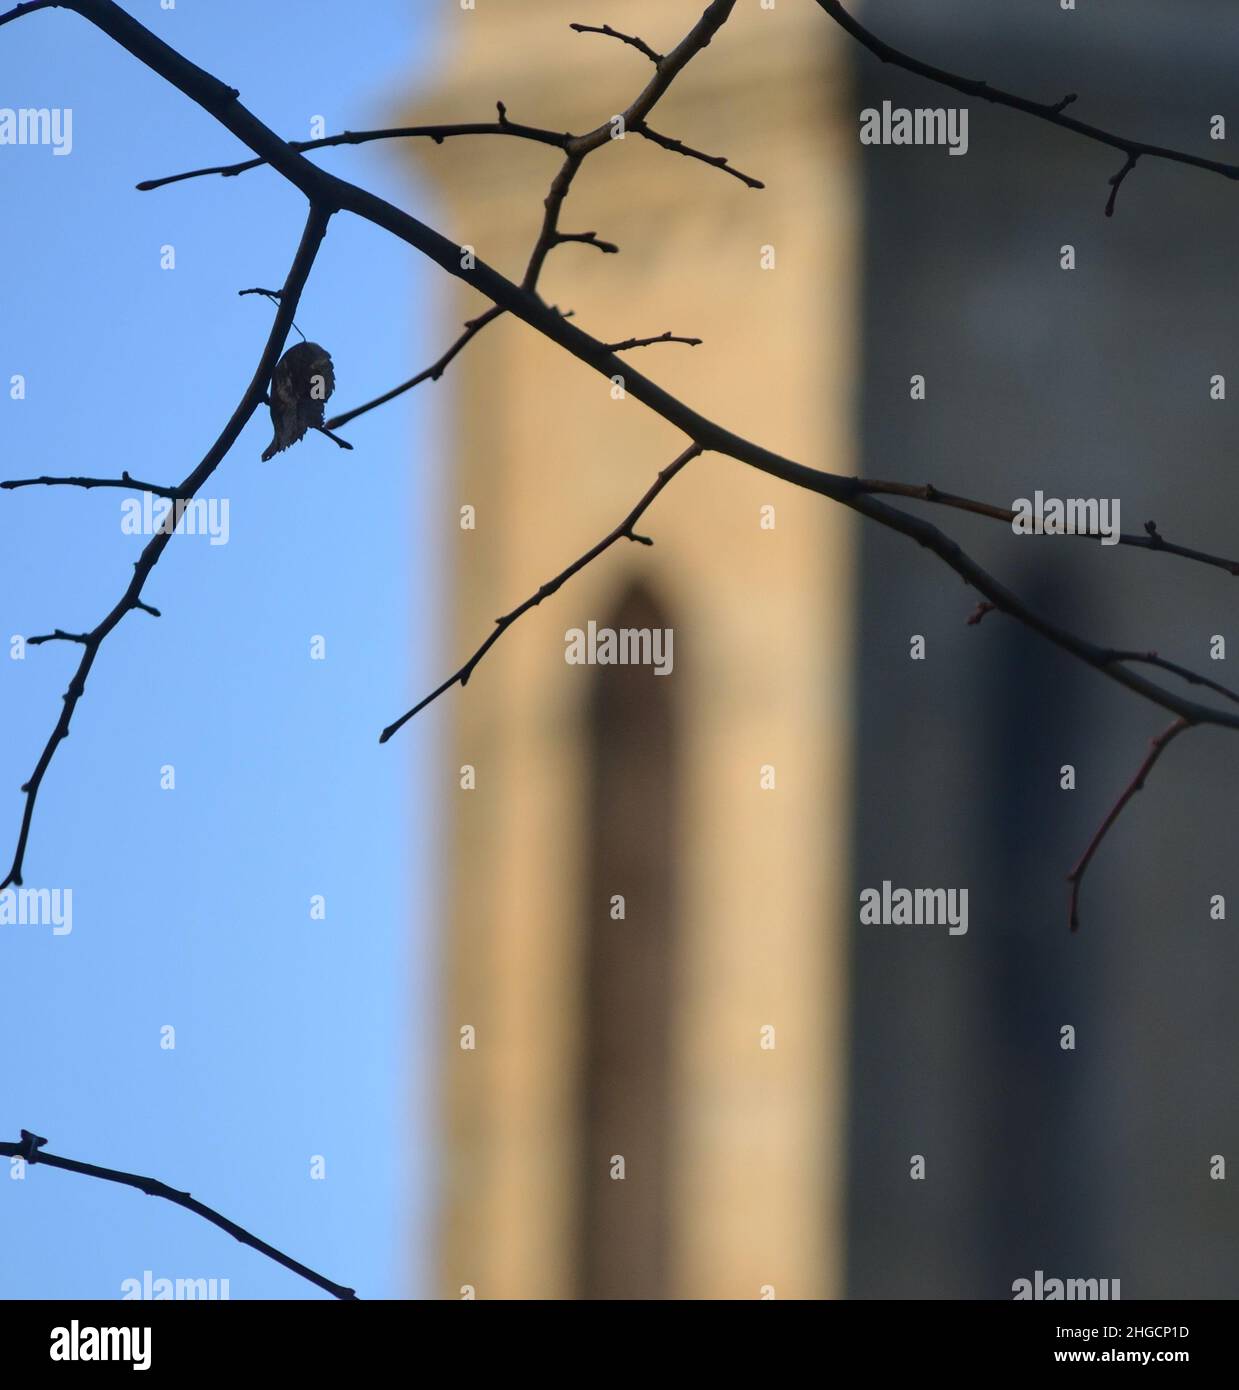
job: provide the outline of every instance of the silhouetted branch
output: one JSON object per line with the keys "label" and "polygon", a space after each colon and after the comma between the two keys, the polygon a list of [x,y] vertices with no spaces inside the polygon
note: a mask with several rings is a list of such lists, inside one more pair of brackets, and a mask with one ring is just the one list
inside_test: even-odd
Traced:
{"label": "silhouetted branch", "polygon": [[451,362],[476,334],[490,322],[501,315],[503,310],[496,305],[474,319],[468,321],[461,335],[437,361],[407,381],[372,400],[333,417],[327,421],[327,428],[336,429],[365,413],[392,400],[426,380],[438,380]]}
{"label": "silhouetted branch", "polygon": [[134,479],[125,471],[119,479],[106,479],[74,476],[68,477],[42,476],[35,478],[8,480],[0,482],[0,489],[11,490],[32,486],[72,486],[87,489],[98,488],[119,488],[125,490],[147,492],[167,498],[176,499],[182,495],[178,488],[155,484]]}
{"label": "silhouetted branch", "polygon": [[310,426],[317,432],[325,436],[339,448],[346,451],[351,451],[355,448],[352,443],[336,435],[328,424]]}
{"label": "silhouetted branch", "polygon": [[652,545],[651,538],[635,534],[636,523],[665,487],[686,464],[702,452],[699,446],[693,444],[658,474],[654,482],[638,502],[614,529],[512,611],[496,620],[496,626],[464,665],[403,715],[383,730],[379,741],[384,744],[407,722],[455,685],[465,686],[477,665],[507,630],[525,613],[555,593],[568,580],[621,539],[628,539],[643,545]]}
{"label": "silhouetted branch", "polygon": [[[448,138],[477,135],[494,135],[518,138],[562,148],[573,138],[568,133],[545,130],[508,121],[506,117],[496,122],[478,122],[390,128],[356,132],[347,131],[313,140],[285,142],[290,150],[302,153],[324,148],[406,138],[428,138],[440,145]],[[140,182],[135,186],[138,191],[151,191],[179,182],[212,175],[232,177],[267,164],[267,159],[259,157],[230,164],[202,168]]]}
{"label": "silhouetted branch", "polygon": [[609,36],[635,48],[650,60],[657,68],[663,61],[663,56],[638,37],[619,32],[607,24],[597,26],[574,22],[569,24],[569,28],[579,33],[591,33]]}
{"label": "silhouetted branch", "polygon": [[[857,478],[858,489],[868,494],[901,496],[971,513],[1010,524],[1018,515],[1012,509],[943,491],[931,484],[916,484]],[[1119,533],[1117,544],[1134,548],[1159,551],[1208,566],[1222,569],[1232,575],[1239,575],[1239,561],[1166,541],[1158,531],[1155,522],[1149,521],[1144,525],[1145,534]],[[1098,534],[1082,531],[1047,532],[1047,539],[1071,538],[1097,540]]]}
{"label": "silhouetted branch", "polygon": [[336,1283],[290,1257],[185,1192],[179,1191],[156,1179],[95,1165],[49,1153],[42,1148],[46,1140],[23,1129],[20,1142],[0,1141],[0,1156],[20,1157],[29,1165],[51,1167],[134,1188],[149,1196],[159,1197],[194,1213],[280,1265],[342,1300],[357,1300],[355,1290]]}
{"label": "silhouetted branch", "polygon": [[44,9],[49,8],[59,0],[26,0],[12,9],[0,15],[0,27],[23,16]]}
{"label": "silhouetted branch", "polygon": [[742,172],[730,164],[725,156],[711,156],[686,144],[681,140],[666,136],[641,123],[630,128],[646,139],[668,150],[720,169],[742,182],[747,186],[754,189],[763,189],[765,186],[763,182]]}
{"label": "silhouetted branch", "polygon": [[1167,746],[1180,733],[1193,725],[1191,719],[1181,718],[1176,720],[1152,741],[1149,752],[1131,781],[1123,791],[1094,834],[1080,860],[1067,876],[1071,886],[1069,918],[1071,932],[1076,932],[1079,924],[1078,910],[1080,887],[1083,876],[1102,841],[1128,802],[1143,786],[1150,771]]}
{"label": "silhouetted branch", "polygon": [[600,239],[594,231],[580,233],[570,233],[556,232],[555,243],[560,244],[570,242],[577,242],[592,245],[602,252],[608,254],[617,254],[620,248],[614,243]]}
{"label": "silhouetted branch", "polygon": [[[303,234],[280,297],[279,307],[255,373],[234,413],[200,463],[171,494],[179,500],[192,498],[223,460],[265,396],[271,376],[332,214],[322,205],[312,202]],[[43,779],[60,743],[68,737],[74,711],[85,690],[86,681],[102,643],[128,612],[137,609],[158,613],[142,600],[142,589],[174,533],[172,528],[158,529],[142,551],[129,584],[121,598],[95,628],[85,634],[82,657],[64,695],[61,712],[29,780],[20,788],[26,800],[13,861],[0,889],[22,884],[22,871],[36,802]],[[104,8],[127,26],[136,23],[108,2]]]}
{"label": "silhouetted branch", "polygon": [[607,345],[609,351],[615,353],[662,343],[677,343],[692,346],[702,345],[703,340],[699,338],[677,336],[668,331],[660,335],[646,338],[634,338]]}
{"label": "silhouetted branch", "polygon": [[1111,660],[1135,662],[1152,665],[1171,672],[1192,684],[1206,687],[1222,695],[1233,702],[1239,703],[1239,693],[1220,683],[1193,671],[1187,667],[1161,657],[1155,652],[1133,651],[1115,651],[1110,654]]}
{"label": "silhouetted branch", "polygon": [[1109,181],[1111,188],[1105,207],[1105,215],[1110,218],[1113,214],[1119,189],[1128,175],[1135,167],[1140,156],[1138,152],[1128,154],[1126,161],[1122,167]]}
{"label": "silhouetted branch", "polygon": [[33,646],[40,645],[54,641],[63,641],[85,645],[89,643],[89,634],[71,634],[57,628],[50,634],[30,637],[26,639],[26,646]]}
{"label": "silhouetted branch", "polygon": [[[229,421],[197,467],[175,489],[118,479],[40,477],[5,482],[8,489],[35,485],[134,488],[177,500],[192,498],[218,467],[263,399],[329,221],[335,212],[348,211],[404,241],[492,301],[435,364],[382,396],[328,421],[321,429],[341,447],[352,447],[330,432],[427,379],[436,379],[486,324],[508,312],[604,376],[623,375],[627,392],[682,432],[690,442],[616,528],[497,623],[463,667],[381,733],[383,742],[453,685],[465,686],[481,660],[509,627],[619,540],[650,544],[634,525],[668,483],[692,459],[710,450],[836,502],[926,547],[984,597],[969,622],[999,609],[1126,689],[1176,714],[1176,719],[1157,739],[1071,873],[1071,927],[1077,929],[1080,880],[1108,831],[1167,746],[1183,729],[1202,723],[1239,730],[1239,715],[1198,704],[1128,668],[1133,664],[1152,665],[1238,702],[1235,692],[1154,654],[1104,649],[1036,613],[935,526],[879,500],[882,493],[906,496],[1010,522],[1014,513],[926,487],[852,479],[805,467],[722,428],[616,358],[616,352],[659,342],[699,343],[671,335],[607,344],[582,331],[536,293],[541,271],[552,248],[574,240],[611,253],[618,248],[593,234],[559,231],[563,203],[586,156],[610,142],[612,120],[580,136],[514,124],[498,102],[498,121],[351,132],[304,142],[284,142],[239,102],[237,92],[198,68],[109,0],[28,0],[0,17],[0,24],[54,5],[77,12],[214,117],[254,154],[249,160],[145,181],[143,191],[211,174],[230,176],[267,164],[305,195],[311,205],[302,239],[282,290],[241,290],[277,301],[275,320],[252,381]],[[320,148],[400,138],[446,139],[475,134],[519,138],[559,148],[565,156],[545,200],[542,225],[519,286],[477,259],[465,269],[456,244],[406,212],[317,166],[304,155]],[[835,0],[817,0],[826,13],[879,58],[970,96],[1020,110],[1123,152],[1126,163],[1111,179],[1106,212],[1112,214],[1118,190],[1141,156],[1176,161],[1236,179],[1239,167],[1123,138],[1063,114],[1075,95],[1053,104],[1038,103],[920,62],[877,39]],[[84,648],[57,722],[23,791],[26,799],[14,860],[0,889],[20,883],[36,799],[55,751],[65,737],[101,644],[130,610],[159,613],[142,598],[142,589],[173,534],[169,528],[149,540],[119,601],[95,628],[78,635],[58,628],[30,644],[63,641]],[[577,31],[608,35],[639,50],[655,65],[654,76],[622,115],[623,126],[660,147],[722,170],[754,189],[764,185],[727,162],[650,128],[647,118],[680,72],[711,40],[732,13],[734,0],[713,0],[682,41],[666,56],[608,26],[572,25]],[[263,1243],[210,1208],[158,1181],[40,1152],[42,1140],[23,1130],[21,1144],[0,1143],[0,1153],[137,1188],[189,1209],[339,1298],[356,1296]],[[1121,537],[1122,544],[1158,549],[1239,573],[1239,563],[1164,542],[1151,522],[1144,537]]]}
{"label": "silhouetted branch", "polygon": [[[615,243],[600,241],[593,232],[578,234],[560,232],[559,216],[574,179],[587,155],[611,143],[612,121],[604,122],[586,135],[570,137],[564,145],[566,158],[552,181],[544,205],[543,222],[528,259],[520,289],[534,294],[547,257],[554,246],[571,241],[590,242],[606,253],[619,252]],[[673,81],[692,58],[706,46],[731,13],[735,0],[714,0],[686,36],[669,55],[659,55],[656,74],[621,116],[627,129],[639,128]],[[437,380],[448,363],[484,326],[505,311],[499,305],[476,320],[439,361],[398,386],[364,404],[334,417],[328,424],[336,428],[393,399],[426,380]],[[501,121],[507,118],[501,102],[499,106]]]}
{"label": "silhouetted branch", "polygon": [[848,33],[880,60],[966,95],[1023,112],[1124,153],[1128,160],[1119,173],[1110,179],[1111,190],[1106,207],[1106,216],[1112,215],[1118,188],[1140,157],[1146,156],[1182,164],[1212,172],[1232,180],[1239,179],[1239,166],[1124,137],[1063,114],[1065,107],[1078,98],[1074,92],[1056,103],[1037,102],[978,80],[970,79],[924,62],[893,47],[875,35],[851,15],[838,0],[816,0],[820,7]]}

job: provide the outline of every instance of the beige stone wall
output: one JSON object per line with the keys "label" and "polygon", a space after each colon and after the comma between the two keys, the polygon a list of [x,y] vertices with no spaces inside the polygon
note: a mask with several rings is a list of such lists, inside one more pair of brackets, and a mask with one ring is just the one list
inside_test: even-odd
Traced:
{"label": "beige stone wall", "polygon": [[[583,703],[590,672],[563,662],[564,630],[603,616],[634,571],[647,576],[675,615],[678,695],[684,707],[682,995],[674,1020],[676,1095],[674,1293],[688,1297],[822,1296],[840,1293],[854,524],[838,509],[719,456],[696,459],[657,501],[641,527],[657,545],[616,548],[512,629],[451,703],[450,789],[463,762],[477,767],[478,789],[452,795],[444,1010],[441,1288],[448,1297],[470,1283],[481,1297],[572,1296],[581,949],[581,826],[587,785]],[[543,296],[608,341],[670,331],[703,337],[704,346],[643,349],[639,367],[709,416],[792,457],[840,473],[854,472],[857,240],[856,135],[837,38],[811,4],[741,2],[732,21],[677,82],[651,123],[764,179],[764,192],[631,136],[590,156],[568,199],[561,226],[619,242],[618,257],[571,244],[553,251],[540,284]],[[455,599],[448,659],[464,658],[495,620],[613,526],[686,442],[636,401],[612,401],[606,382],[517,322],[499,319],[450,367],[446,517],[453,536]],[[583,131],[627,106],[653,70],[642,56],[610,39],[571,33],[568,21],[615,24],[666,50],[695,22],[702,0],[524,0],[518,4],[480,0],[472,12],[443,5],[447,47],[440,88],[419,94],[410,119],[489,119],[500,97],[513,120]],[[559,152],[485,136],[416,151],[441,200],[437,225],[515,279],[522,274]],[[483,303],[453,281],[443,342]],[[456,530],[455,510],[476,506],[477,531]],[[460,1050],[457,1029],[467,1022],[479,1033],[476,1051]],[[777,791],[759,789],[761,765],[776,766]],[[776,529],[759,528],[762,505],[776,506]],[[774,1051],[759,1048],[759,1029],[777,1028]],[[774,247],[775,269],[761,269],[761,247]]]}

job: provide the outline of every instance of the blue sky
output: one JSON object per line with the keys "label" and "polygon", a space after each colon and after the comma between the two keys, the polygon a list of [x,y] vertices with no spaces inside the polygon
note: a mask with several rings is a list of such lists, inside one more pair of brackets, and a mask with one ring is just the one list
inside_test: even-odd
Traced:
{"label": "blue sky", "polygon": [[[382,748],[377,732],[446,671],[441,616],[441,383],[415,392],[349,426],[350,454],[317,435],[262,465],[271,424],[261,410],[206,489],[228,508],[228,543],[176,536],[144,592],[164,616],[129,615],[106,643],[40,796],[26,864],[26,886],[73,889],[71,933],[36,924],[0,925],[0,1005],[6,1036],[0,1079],[0,1139],[33,1128],[56,1153],[158,1177],[194,1195],[305,1263],[373,1298],[425,1292],[433,1184],[432,1053],[441,713],[431,711]],[[244,156],[226,131],[75,15],[50,11],[0,29],[0,107],[71,107],[73,148],[66,158],[45,147],[0,147],[0,478],[72,473],[178,482],[199,460],[242,395],[269,331],[273,306],[238,289],[281,284],[304,223],[303,198],[267,170],[135,193],[138,180]],[[431,68],[430,7],[388,0],[345,6],[323,0],[130,1],[131,12],[195,62],[235,86],[258,117],[289,138],[307,138],[315,115],[332,131],[390,124]],[[78,648],[52,643],[11,659],[13,635],[92,628],[121,595],[145,538],[122,532],[122,491],[33,488],[0,494],[0,854],[7,868],[23,808],[20,792],[54,723]],[[228,1278],[231,1298],[327,1296],[187,1212],[128,1190],[36,1166],[19,1182],[0,1166],[0,1297],[119,1297],[125,1278]],[[409,376],[444,347],[438,271],[377,229],[336,217],[296,318],[303,332],[332,351],[341,410]],[[434,222],[436,209],[397,145],[323,152],[321,162]],[[325,920],[309,915],[314,894],[326,898]],[[175,247],[175,269],[161,269],[162,246]],[[175,1027],[175,1050],[159,1046],[164,1026]],[[325,660],[311,660],[313,637],[325,638]]]}

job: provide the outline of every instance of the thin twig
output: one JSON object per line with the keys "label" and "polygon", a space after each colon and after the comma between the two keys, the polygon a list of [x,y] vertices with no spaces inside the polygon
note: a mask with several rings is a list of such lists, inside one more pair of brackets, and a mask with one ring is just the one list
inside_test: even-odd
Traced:
{"label": "thin twig", "polygon": [[695,444],[687,448],[670,464],[659,472],[654,482],[638,502],[615,528],[513,610],[496,620],[496,626],[463,666],[398,719],[383,730],[379,741],[384,744],[406,723],[455,685],[465,686],[478,664],[501,637],[522,615],[552,595],[568,580],[621,539],[628,539],[643,545],[652,545],[650,538],[636,534],[634,529],[637,522],[665,487],[688,462],[702,453],[701,448]]}
{"label": "thin twig", "polygon": [[1106,217],[1112,217],[1114,212],[1119,189],[1128,175],[1135,167],[1140,156],[1139,152],[1128,153],[1126,161],[1120,170],[1110,178],[1109,182],[1111,189],[1105,207],[1105,213]]}
{"label": "thin twig", "polygon": [[607,24],[599,26],[573,22],[568,26],[577,33],[590,33],[603,35],[614,38],[625,44],[632,46],[644,55],[657,67],[663,62],[663,56],[638,37],[629,35],[616,30]]}
{"label": "thin twig", "polygon": [[632,338],[616,343],[608,344],[608,350],[612,352],[620,352],[662,343],[677,343],[692,346],[702,345],[703,340],[699,338],[678,336],[668,331],[660,335],[646,338]]}
{"label": "thin twig", "polygon": [[1148,753],[1132,780],[1123,791],[1094,834],[1079,861],[1067,876],[1071,888],[1069,916],[1070,930],[1075,933],[1079,925],[1079,897],[1082,878],[1102,841],[1130,799],[1142,788],[1149,773],[1166,747],[1179,733],[1192,726],[1192,721],[1186,718],[1178,718],[1153,740]]}
{"label": "thin twig", "polygon": [[[564,148],[573,137],[567,132],[555,132],[510,122],[505,118],[495,122],[478,122],[380,129],[356,132],[347,131],[313,140],[286,142],[289,148],[300,153],[331,147],[363,144],[375,141],[411,138],[429,138],[439,145],[449,138],[477,135],[496,135],[513,137]],[[135,186],[138,191],[151,191],[179,182],[212,175],[232,177],[267,164],[267,159],[259,157],[235,163],[201,168],[140,182]]]}
{"label": "thin twig", "polygon": [[[520,288],[534,294],[548,254],[558,244],[577,241],[591,243],[607,254],[620,249],[613,243],[600,240],[594,233],[564,233],[559,230],[559,219],[564,202],[586,155],[611,143],[612,124],[608,120],[584,136],[569,137],[564,145],[566,158],[552,181],[545,201],[542,225],[530,253]],[[660,56],[656,74],[622,115],[627,128],[639,128],[673,81],[693,57],[703,49],[730,15],[735,0],[715,0],[671,54]],[[505,311],[498,305],[466,325],[466,331],[437,362],[396,387],[327,421],[335,429],[399,396],[427,380],[438,380],[445,368],[478,331]],[[506,123],[506,108],[498,102],[501,125]]]}
{"label": "thin twig", "polygon": [[159,1180],[71,1159],[46,1152],[42,1146],[48,1141],[23,1129],[20,1142],[0,1141],[0,1156],[20,1157],[29,1165],[51,1167],[134,1188],[149,1196],[162,1198],[196,1214],[287,1269],[342,1300],[352,1301],[358,1298],[354,1290],[336,1283],[282,1252],[185,1192],[178,1191]]}
{"label": "thin twig", "polygon": [[1152,665],[1171,672],[1192,684],[1207,687],[1235,703],[1239,703],[1239,693],[1220,683],[1193,671],[1189,668],[1161,657],[1156,652],[1126,651],[1115,651],[1110,654],[1111,660],[1135,662]]}
{"label": "thin twig", "polygon": [[117,488],[126,490],[147,492],[174,500],[182,496],[179,488],[155,484],[134,479],[125,471],[119,479],[109,479],[73,476],[68,477],[44,476],[33,478],[0,481],[0,489],[11,490],[32,486],[72,486],[87,489],[98,488]]}
{"label": "thin twig", "polygon": [[51,634],[30,637],[26,639],[26,646],[35,646],[54,641],[63,641],[85,645],[89,643],[89,634],[70,634],[57,627]]}
{"label": "thin twig", "polygon": [[725,156],[712,156],[690,146],[678,139],[666,136],[642,123],[632,127],[639,135],[663,148],[722,170],[753,189],[763,189],[765,186],[763,182],[742,172],[730,164]]}
{"label": "thin twig", "polygon": [[354,447],[352,443],[335,434],[327,424],[311,426],[314,430],[322,434],[334,443],[339,448],[346,451],[352,451]]}
{"label": "thin twig", "polygon": [[976,608],[966,621],[967,625],[974,626],[980,624],[988,613],[994,611],[995,605],[987,601],[983,601],[978,604]]}
{"label": "thin twig", "polygon": [[427,380],[438,380],[454,358],[485,326],[504,312],[497,306],[493,306],[482,314],[465,324],[464,331],[437,361],[400,385],[369,401],[331,418],[326,423],[327,428],[338,429],[360,416],[390,401]]}
{"label": "thin twig", "polygon": [[569,233],[557,232],[555,238],[556,244],[574,242],[592,245],[605,254],[615,254],[619,252],[619,247],[614,243],[600,239],[594,231],[580,233]]}

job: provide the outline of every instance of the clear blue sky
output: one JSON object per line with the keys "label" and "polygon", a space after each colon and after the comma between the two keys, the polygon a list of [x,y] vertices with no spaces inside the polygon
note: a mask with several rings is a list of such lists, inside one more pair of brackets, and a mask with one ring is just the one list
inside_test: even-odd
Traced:
{"label": "clear blue sky", "polygon": [[[207,487],[230,504],[228,544],[175,537],[145,590],[163,618],[131,613],[105,645],[38,803],[25,884],[73,890],[71,934],[32,924],[0,926],[0,1139],[33,1128],[54,1152],[165,1179],[365,1297],[424,1292],[434,1158],[429,1059],[433,1045],[440,714],[432,713],[381,748],[376,734],[445,670],[439,570],[442,454],[435,433],[446,387],[418,391],[350,426],[351,454],[315,435],[269,464],[258,461],[271,430],[263,409]],[[281,284],[305,219],[303,198],[267,170],[136,193],[137,180],[244,156],[222,128],[74,14],[50,11],[0,29],[0,106],[72,108],[73,151],[0,146],[0,478],[73,473],[178,482],[205,453],[248,383],[275,311],[239,288]],[[245,104],[282,135],[305,139],[317,114],[331,131],[389,124],[432,69],[428,7],[397,0],[177,0],[129,0],[129,10],[187,56],[240,90]],[[0,495],[0,854],[7,869],[23,806],[19,793],[56,718],[77,649],[56,643],[11,660],[11,635],[92,628],[120,596],[145,538],[121,533],[121,492],[35,488]],[[0,1296],[119,1297],[125,1278],[229,1278],[232,1298],[327,1296],[185,1211],[131,1191],[37,1166],[16,1182],[0,1161]],[[357,404],[411,374],[444,347],[437,270],[375,228],[337,217],[296,320],[335,357],[338,408]],[[321,162],[434,221],[436,210],[397,145],[323,152]],[[326,896],[326,920],[310,920],[311,895]],[[26,378],[26,400],[9,398],[13,375]],[[313,636],[326,638],[326,660],[309,659]],[[175,247],[175,270],[160,269],[161,246]],[[159,1047],[163,1026],[175,1026],[175,1051]],[[175,790],[160,789],[163,765],[175,766]]]}

